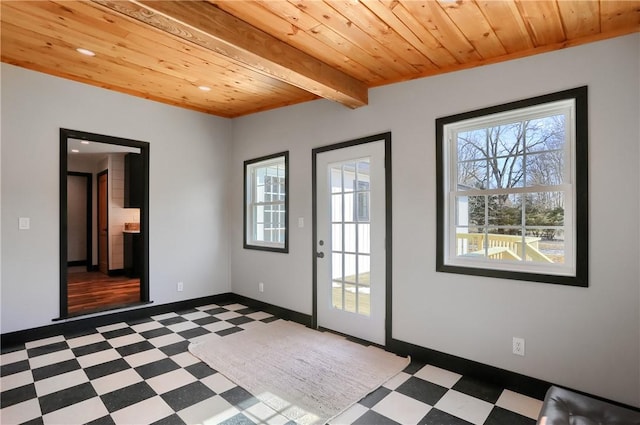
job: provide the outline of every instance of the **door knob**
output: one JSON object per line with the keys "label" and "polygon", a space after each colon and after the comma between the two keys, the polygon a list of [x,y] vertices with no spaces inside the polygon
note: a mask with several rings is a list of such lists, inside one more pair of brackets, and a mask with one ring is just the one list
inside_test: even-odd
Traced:
{"label": "door knob", "polygon": [[324,252],[319,252],[316,254],[318,258],[324,258]]}

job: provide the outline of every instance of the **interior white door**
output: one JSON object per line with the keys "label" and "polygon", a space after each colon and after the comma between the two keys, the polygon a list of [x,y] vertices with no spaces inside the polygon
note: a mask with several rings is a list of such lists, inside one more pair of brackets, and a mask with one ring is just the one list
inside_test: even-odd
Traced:
{"label": "interior white door", "polygon": [[386,294],[385,233],[386,225],[385,202],[385,142],[382,140],[318,153],[316,157],[316,201],[317,215],[316,232],[317,314],[318,326],[333,330],[379,344],[385,345],[385,302]]}

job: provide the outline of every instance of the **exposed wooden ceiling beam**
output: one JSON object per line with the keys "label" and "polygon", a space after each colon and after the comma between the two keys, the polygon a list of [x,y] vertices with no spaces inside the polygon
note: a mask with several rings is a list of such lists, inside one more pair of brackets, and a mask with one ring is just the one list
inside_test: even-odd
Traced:
{"label": "exposed wooden ceiling beam", "polygon": [[312,93],[318,96],[338,102],[350,108],[355,108],[366,105],[368,101],[367,87],[360,81],[352,77],[252,26],[205,1],[128,1],[92,0],[93,2],[146,23],[154,27],[215,52],[249,68]]}

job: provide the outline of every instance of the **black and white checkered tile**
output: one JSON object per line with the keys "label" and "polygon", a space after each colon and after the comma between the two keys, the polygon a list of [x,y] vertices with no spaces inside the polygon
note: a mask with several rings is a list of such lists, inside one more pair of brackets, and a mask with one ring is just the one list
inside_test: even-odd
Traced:
{"label": "black and white checkered tile", "polygon": [[[238,304],[204,306],[194,309],[155,316],[139,321],[109,325],[78,334],[63,335],[27,343],[20,347],[2,347],[0,382],[0,423],[5,424],[246,424],[294,424],[286,418],[268,407],[188,352],[189,343],[200,338],[218,338],[279,319],[267,313]],[[534,425],[542,401],[485,384],[449,371],[414,361],[401,373],[333,420],[332,424],[439,424]]]}

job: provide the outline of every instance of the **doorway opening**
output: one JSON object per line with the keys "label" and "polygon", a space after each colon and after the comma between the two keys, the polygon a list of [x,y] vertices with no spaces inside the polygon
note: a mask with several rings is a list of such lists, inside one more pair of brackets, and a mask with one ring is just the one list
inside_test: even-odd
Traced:
{"label": "doorway opening", "polygon": [[149,303],[148,259],[148,183],[149,143],[65,129],[60,130],[60,162],[61,166],[60,195],[60,318],[64,318]]}

